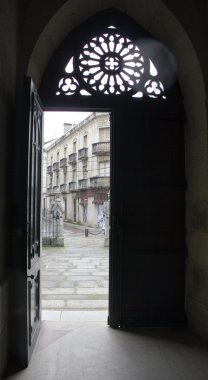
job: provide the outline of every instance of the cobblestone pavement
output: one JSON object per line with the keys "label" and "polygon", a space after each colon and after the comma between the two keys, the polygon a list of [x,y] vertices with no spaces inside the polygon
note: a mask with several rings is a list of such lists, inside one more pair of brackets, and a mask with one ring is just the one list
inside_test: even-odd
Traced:
{"label": "cobblestone pavement", "polygon": [[41,289],[42,319],[49,320],[107,320],[108,296],[109,251],[109,249],[104,246],[104,234],[89,233],[88,237],[85,237],[84,229],[79,229],[67,227],[71,230],[64,230],[65,243],[65,247],[43,247],[41,263],[42,267]]}

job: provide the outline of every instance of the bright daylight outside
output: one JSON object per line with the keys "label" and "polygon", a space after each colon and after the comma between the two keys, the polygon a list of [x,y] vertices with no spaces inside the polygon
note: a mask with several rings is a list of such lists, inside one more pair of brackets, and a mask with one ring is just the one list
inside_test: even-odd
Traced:
{"label": "bright daylight outside", "polygon": [[42,242],[41,263],[42,269],[41,294],[42,320],[71,321],[102,321],[106,324],[108,313],[108,287],[109,265],[109,213],[110,191],[110,114],[106,112],[44,112],[44,131],[42,177]]}

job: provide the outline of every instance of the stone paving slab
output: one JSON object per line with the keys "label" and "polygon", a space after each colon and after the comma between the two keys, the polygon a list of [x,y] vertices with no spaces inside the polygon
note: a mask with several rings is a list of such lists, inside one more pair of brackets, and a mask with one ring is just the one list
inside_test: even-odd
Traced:
{"label": "stone paving slab", "polygon": [[77,294],[86,295],[84,294],[97,295],[102,295],[100,294],[108,296],[108,290],[107,288],[103,288],[99,287],[100,288],[79,288],[76,290]]}
{"label": "stone paving slab", "polygon": [[82,297],[78,298],[80,299],[75,299],[75,297],[67,298],[66,297],[66,300],[64,296],[60,299],[57,299],[58,297],[55,299],[47,299],[42,300],[42,310],[46,309],[59,310],[64,310],[62,309],[70,310],[83,310],[81,309],[89,310],[98,310],[102,309],[103,310],[107,309],[108,305],[108,300],[104,300],[100,299],[95,299],[98,297],[84,299],[86,298]]}
{"label": "stone paving slab", "polygon": [[54,309],[52,310],[60,309],[64,308],[65,302],[64,304],[64,300],[42,300],[42,309]]}
{"label": "stone paving slab", "polygon": [[43,310],[42,313],[42,320],[51,321],[55,321],[76,322],[96,322],[98,321],[103,322],[107,324],[107,311],[99,311],[101,310],[95,311],[87,311],[83,310],[80,314],[80,311],[70,311],[62,310],[64,311]]}
{"label": "stone paving slab", "polygon": [[[56,295],[48,294],[47,295],[47,301],[52,300],[67,300],[67,302],[70,298],[70,302],[72,300],[108,300],[108,295],[102,294],[96,294],[98,295],[92,294],[84,294],[86,295],[80,294],[70,294],[70,297],[69,294],[63,294],[59,295],[55,294]],[[43,306],[45,301],[46,300],[43,300]],[[65,307],[67,306],[65,305],[64,305]]]}
{"label": "stone paving slab", "polygon": [[70,295],[74,294],[74,288],[57,288],[47,289],[48,288],[44,289],[44,294],[47,295],[55,295],[53,296],[60,295],[67,295],[71,294]]}
{"label": "stone paving slab", "polygon": [[[108,283],[109,261],[109,249],[104,246],[104,235],[98,235],[85,237],[84,232],[80,231],[71,233],[70,230],[64,232],[65,238],[65,247],[47,247],[42,249],[42,275],[41,279],[42,289],[42,293],[41,297],[42,303],[42,318],[46,320],[74,320],[76,311],[78,314],[89,313],[87,317],[93,320],[98,320],[96,318],[103,320],[103,314],[107,320],[108,298]],[[104,313],[98,315],[92,313]]]}

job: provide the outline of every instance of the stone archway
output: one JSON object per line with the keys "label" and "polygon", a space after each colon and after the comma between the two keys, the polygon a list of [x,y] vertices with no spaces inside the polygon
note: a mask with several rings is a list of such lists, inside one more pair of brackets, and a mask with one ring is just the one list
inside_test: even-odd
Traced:
{"label": "stone archway", "polygon": [[[194,314],[198,312],[197,304],[192,302],[192,289],[190,289],[194,273],[193,272],[198,270],[193,261],[199,261],[201,266],[204,264],[203,251],[198,260],[198,248],[203,241],[204,246],[208,247],[206,230],[202,238],[201,234],[203,228],[198,221],[201,214],[206,213],[207,203],[208,199],[207,194],[207,133],[204,83],[199,61],[193,46],[191,42],[183,28],[176,19],[162,2],[151,3],[142,1],[138,2],[130,1],[128,3],[114,0],[108,2],[107,6],[113,6],[121,10],[126,12],[153,35],[161,39],[173,53],[177,60],[178,66],[178,76],[184,98],[184,102],[186,111],[187,123],[185,133],[186,159],[186,175],[188,188],[186,197],[187,205],[187,216],[186,223],[188,232],[187,237],[187,242],[188,250],[191,254],[191,258],[187,261],[188,267],[187,308],[189,312],[190,324],[195,325],[195,319]],[[104,2],[99,2],[99,4],[95,1],[87,2],[80,0],[78,6],[77,2],[67,1],[54,16],[50,21],[42,33],[32,53],[28,69],[28,74],[34,78],[36,85],[40,83],[42,74],[46,65],[54,51],[63,39],[72,29],[94,13],[105,8]]]}

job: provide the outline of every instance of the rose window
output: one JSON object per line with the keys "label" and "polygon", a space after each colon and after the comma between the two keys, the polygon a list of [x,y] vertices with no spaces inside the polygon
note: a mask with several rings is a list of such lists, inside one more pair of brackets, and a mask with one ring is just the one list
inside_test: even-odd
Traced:
{"label": "rose window", "polygon": [[84,79],[87,84],[91,85],[94,90],[103,92],[106,94],[119,94],[131,90],[138,85],[141,76],[144,71],[144,60],[138,47],[129,39],[118,34],[104,34],[99,37],[94,37],[89,43],[85,45],[83,51],[79,57],[79,67]]}
{"label": "rose window", "polygon": [[105,56],[104,63],[104,69],[108,70],[106,71],[111,71],[113,73],[115,71],[119,70],[119,58],[115,56],[107,56],[106,58]]}
{"label": "rose window", "polygon": [[[120,95],[130,93],[132,97],[141,98],[145,96],[152,98],[159,98],[166,99],[164,86],[159,78],[157,70],[152,60],[144,55],[137,43],[136,43],[129,38],[120,34],[115,26],[109,26],[106,32],[90,39],[82,48],[77,56],[71,56],[66,67],[64,76],[59,80],[58,89],[55,95],[72,95],[77,94],[85,96],[92,96],[94,92],[106,95]],[[74,65],[74,64],[76,64],[76,71]]]}

